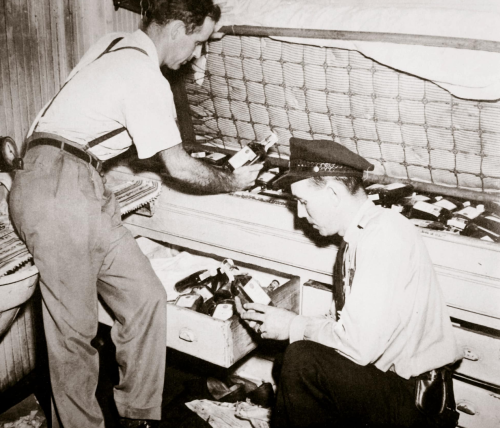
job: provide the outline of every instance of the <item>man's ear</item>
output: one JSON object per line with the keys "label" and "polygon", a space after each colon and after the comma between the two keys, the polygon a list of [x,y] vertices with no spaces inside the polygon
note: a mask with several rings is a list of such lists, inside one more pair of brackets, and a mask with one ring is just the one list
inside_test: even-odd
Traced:
{"label": "man's ear", "polygon": [[178,20],[177,20],[170,22],[170,36],[172,40],[176,40],[180,36],[184,35],[186,30],[185,25],[182,21]]}
{"label": "man's ear", "polygon": [[339,205],[342,198],[341,183],[337,181],[333,180],[328,180],[325,187],[327,194],[334,206],[338,206]]}

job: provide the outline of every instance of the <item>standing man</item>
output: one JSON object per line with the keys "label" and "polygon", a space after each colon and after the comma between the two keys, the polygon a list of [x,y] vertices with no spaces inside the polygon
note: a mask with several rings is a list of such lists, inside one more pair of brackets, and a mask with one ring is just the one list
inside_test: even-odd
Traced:
{"label": "standing man", "polygon": [[62,89],[40,113],[29,132],[23,170],[17,171],[10,198],[11,215],[16,228],[26,243],[40,272],[45,334],[47,340],[52,391],[53,425],[68,428],[104,428],[103,416],[95,396],[98,377],[98,354],[91,344],[98,327],[98,293],[114,314],[116,320],[111,332],[120,372],[120,381],[114,392],[116,405],[124,426],[151,426],[151,420],[160,420],[166,352],[166,297],[164,289],[130,233],[121,223],[120,210],[112,193],[106,189],[101,174],[102,162],[118,155],[134,144],[139,158],[160,157],[167,173],[174,179],[192,188],[211,193],[241,190],[253,184],[261,166],[244,167],[232,173],[213,168],[189,156],[181,145],[172,93],[169,84],[160,71],[161,66],[176,69],[201,53],[202,45],[211,35],[220,16],[220,9],[210,0],[152,0],[141,29],[131,34],[110,34],[93,45],[72,72]]}
{"label": "standing man", "polygon": [[[437,385],[438,394],[430,399],[420,388],[419,378],[427,378],[430,371],[441,368],[461,358],[440,288],[430,259],[418,229],[400,214],[373,204],[364,191],[362,179],[363,171],[374,168],[365,159],[333,141],[307,141],[291,138],[290,171],[275,184],[280,187],[291,186],[291,191],[297,201],[297,216],[304,218],[323,236],[340,235],[343,239],[334,268],[334,303],[330,316],[320,317],[300,316],[283,309],[255,304],[238,305],[240,314],[266,339],[290,340],[290,344],[285,353],[272,422],[275,427],[454,427],[457,421],[450,375],[446,369],[437,370],[437,379],[446,379]],[[447,398],[449,409],[439,412],[442,398]],[[423,408],[419,412],[423,400],[416,400],[416,392],[424,393]]]}

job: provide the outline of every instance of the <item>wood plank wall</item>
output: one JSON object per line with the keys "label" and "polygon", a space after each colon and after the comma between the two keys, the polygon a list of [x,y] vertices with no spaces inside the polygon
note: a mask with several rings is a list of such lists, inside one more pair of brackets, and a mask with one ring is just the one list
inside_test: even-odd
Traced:
{"label": "wood plank wall", "polygon": [[0,0],[0,136],[11,136],[20,148],[29,127],[39,111],[59,89],[69,73],[92,43],[106,33],[116,31],[134,31],[139,25],[139,15],[123,9],[115,11],[112,0]]}

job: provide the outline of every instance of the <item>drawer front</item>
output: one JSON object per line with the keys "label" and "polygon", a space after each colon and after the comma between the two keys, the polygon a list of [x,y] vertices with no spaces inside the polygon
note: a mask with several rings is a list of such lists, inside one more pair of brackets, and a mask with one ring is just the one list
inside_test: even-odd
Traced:
{"label": "drawer front", "polygon": [[[223,367],[228,367],[234,363],[233,359],[233,334],[242,341],[246,339],[241,345],[249,352],[257,346],[256,342],[252,340],[248,334],[244,335],[242,331],[243,327],[238,320],[223,321],[215,319],[191,310],[176,306],[173,304],[167,304],[167,346],[190,355],[197,357]],[[237,355],[240,359],[243,355]]]}
{"label": "drawer front", "polygon": [[454,332],[459,343],[464,348],[464,358],[456,372],[458,372],[473,378],[500,386],[500,338],[494,337],[455,326]]}
{"label": "drawer front", "polygon": [[[167,346],[174,349],[226,368],[231,366],[258,346],[258,337],[246,326],[241,321],[238,316],[233,316],[230,320],[222,321],[194,311],[167,303]],[[275,305],[297,312],[299,296],[299,278],[293,278],[270,294]]]}
{"label": "drawer front", "polygon": [[489,391],[480,387],[473,385],[454,379],[454,389],[457,408],[460,414],[459,423],[459,427],[468,428],[496,428],[500,427],[500,395]]}

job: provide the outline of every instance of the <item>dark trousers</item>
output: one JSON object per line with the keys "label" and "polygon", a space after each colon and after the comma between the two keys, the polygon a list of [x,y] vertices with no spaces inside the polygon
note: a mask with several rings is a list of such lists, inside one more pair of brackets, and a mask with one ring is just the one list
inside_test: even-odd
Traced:
{"label": "dark trousers", "polygon": [[406,380],[391,372],[384,373],[372,365],[361,366],[345,358],[333,349],[312,341],[301,341],[291,344],[286,350],[278,386],[277,401],[272,417],[272,427],[341,427],[349,428],[362,427],[407,427],[424,428],[429,426],[414,404],[414,380]]}
{"label": "dark trousers", "polygon": [[132,418],[160,419],[166,354],[166,294],[149,261],[140,250],[132,235],[121,223],[120,211],[113,194],[107,191],[99,174],[87,163],[53,147],[39,146],[30,150],[25,157],[24,170],[17,171],[10,197],[11,215],[16,228],[28,246],[40,273],[40,284],[43,300],[43,318],[48,351],[53,400],[53,425],[68,428],[102,428],[104,424],[102,413],[95,396],[98,378],[98,352],[90,343],[98,331],[98,293],[117,318],[111,330],[120,372],[120,381],[114,392],[116,405],[121,416]]}

